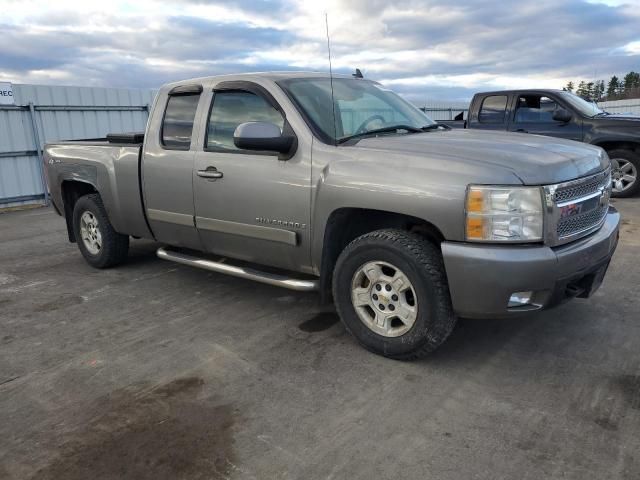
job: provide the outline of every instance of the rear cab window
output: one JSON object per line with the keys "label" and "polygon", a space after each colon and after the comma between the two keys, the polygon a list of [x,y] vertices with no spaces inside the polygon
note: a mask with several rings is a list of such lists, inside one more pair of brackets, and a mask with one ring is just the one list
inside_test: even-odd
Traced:
{"label": "rear cab window", "polygon": [[507,95],[491,95],[484,98],[482,102],[478,116],[479,123],[486,124],[505,124],[507,102],[508,98]]}
{"label": "rear cab window", "polygon": [[183,150],[189,150],[191,142],[192,135],[195,116],[200,97],[200,92],[188,92],[190,93],[170,94],[169,96],[163,119],[161,130],[161,143],[166,149]]}

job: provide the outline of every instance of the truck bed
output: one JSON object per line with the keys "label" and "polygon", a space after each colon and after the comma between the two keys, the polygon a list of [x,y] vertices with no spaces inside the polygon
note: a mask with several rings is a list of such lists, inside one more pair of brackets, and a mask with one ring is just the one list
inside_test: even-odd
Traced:
{"label": "truck bed", "polygon": [[123,133],[107,134],[106,137],[100,138],[79,139],[71,140],[67,140],[55,142],[55,144],[62,145],[73,145],[78,144],[88,146],[109,146],[136,145],[140,146],[143,144],[145,135],[144,132],[132,132],[128,133]]}
{"label": "truck bed", "polygon": [[65,186],[70,182],[78,182],[88,184],[101,193],[102,200],[114,229],[120,233],[139,237],[152,238],[146,219],[141,191],[141,157],[142,143],[139,137],[110,136],[100,139],[88,139],[45,144],[44,157],[51,192],[51,198],[56,208],[66,216],[70,214],[64,207]]}

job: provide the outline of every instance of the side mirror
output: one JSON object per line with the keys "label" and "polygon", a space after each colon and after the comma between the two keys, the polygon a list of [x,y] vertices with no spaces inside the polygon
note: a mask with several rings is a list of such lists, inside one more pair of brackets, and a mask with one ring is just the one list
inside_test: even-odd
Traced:
{"label": "side mirror", "polygon": [[555,110],[552,117],[554,121],[557,121],[565,123],[569,122],[572,118],[572,114],[568,111],[564,109],[560,108],[556,110]]}
{"label": "side mirror", "polygon": [[290,152],[296,138],[292,135],[285,135],[281,133],[280,129],[277,125],[267,122],[246,122],[237,126],[233,136],[235,146],[241,149],[261,151],[273,151],[285,154]]}

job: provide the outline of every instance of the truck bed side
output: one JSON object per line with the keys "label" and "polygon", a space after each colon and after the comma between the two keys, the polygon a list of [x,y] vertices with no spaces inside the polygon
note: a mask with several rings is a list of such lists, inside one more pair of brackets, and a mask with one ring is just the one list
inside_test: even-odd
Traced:
{"label": "truck bed side", "polygon": [[73,209],[72,204],[78,196],[71,193],[96,191],[100,194],[112,225],[117,232],[138,237],[153,238],[146,219],[141,192],[140,175],[140,159],[142,144],[114,143],[103,140],[95,141],[77,141],[46,144],[44,158],[52,201],[57,210],[65,216],[69,226]]}

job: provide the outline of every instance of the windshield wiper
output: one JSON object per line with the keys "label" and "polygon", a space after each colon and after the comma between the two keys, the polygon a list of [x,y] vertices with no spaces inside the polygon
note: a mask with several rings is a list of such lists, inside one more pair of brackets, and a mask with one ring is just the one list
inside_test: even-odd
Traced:
{"label": "windshield wiper", "polygon": [[448,129],[452,128],[445,124],[433,123],[435,124],[426,125],[422,127],[421,128],[422,131],[436,130],[440,128]]}
{"label": "windshield wiper", "polygon": [[423,126],[423,128],[419,128],[407,125],[394,125],[366,131],[348,136],[338,139],[338,143],[341,144],[352,139],[357,138],[363,137],[369,135],[374,135],[380,133],[385,133],[394,132],[400,130],[405,130],[411,133],[420,133],[424,131]]}

